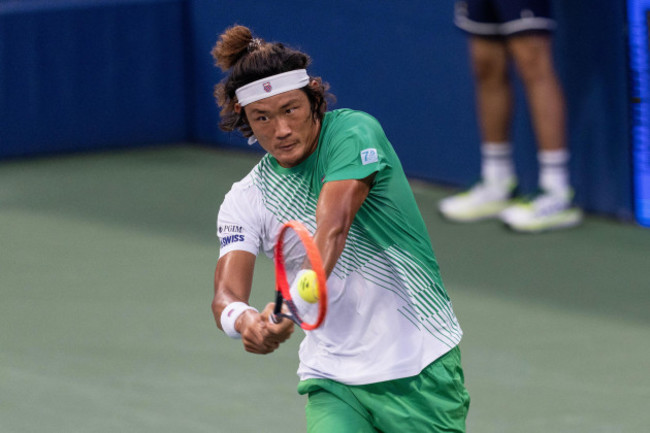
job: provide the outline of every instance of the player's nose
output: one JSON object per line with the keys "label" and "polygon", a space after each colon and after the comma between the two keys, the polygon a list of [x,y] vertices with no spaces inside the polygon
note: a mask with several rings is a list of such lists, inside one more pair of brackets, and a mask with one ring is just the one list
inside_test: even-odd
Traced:
{"label": "player's nose", "polygon": [[276,121],[275,130],[275,134],[277,138],[285,138],[289,136],[291,134],[292,130],[287,120],[280,117]]}

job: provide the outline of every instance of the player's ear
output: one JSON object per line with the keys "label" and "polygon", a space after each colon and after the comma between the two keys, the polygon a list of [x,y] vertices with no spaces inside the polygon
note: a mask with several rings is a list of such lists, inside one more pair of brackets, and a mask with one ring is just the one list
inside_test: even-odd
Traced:
{"label": "player's ear", "polygon": [[319,85],[317,80],[311,80],[309,84],[309,86],[313,89],[318,89]]}
{"label": "player's ear", "polygon": [[241,104],[240,103],[236,103],[234,106],[234,109],[235,113],[240,114],[241,114],[242,108]]}

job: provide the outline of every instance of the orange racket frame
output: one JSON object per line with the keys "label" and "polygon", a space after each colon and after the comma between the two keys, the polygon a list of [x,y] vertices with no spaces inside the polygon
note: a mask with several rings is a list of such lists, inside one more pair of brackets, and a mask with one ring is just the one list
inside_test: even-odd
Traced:
{"label": "orange racket frame", "polygon": [[[307,331],[313,330],[319,327],[325,319],[328,304],[326,283],[327,279],[325,273],[321,257],[316,245],[311,235],[300,221],[290,220],[284,224],[280,232],[275,246],[274,255],[274,259],[276,274],[276,310],[275,315],[289,318],[298,324],[303,329]],[[284,235],[288,229],[292,229],[298,236],[305,248],[306,253],[311,266],[317,277],[319,300],[319,309],[318,316],[315,322],[311,323],[305,323],[297,312],[290,293],[290,286],[287,278],[283,252],[284,240]],[[294,317],[280,313],[282,300],[286,301],[287,305]]]}

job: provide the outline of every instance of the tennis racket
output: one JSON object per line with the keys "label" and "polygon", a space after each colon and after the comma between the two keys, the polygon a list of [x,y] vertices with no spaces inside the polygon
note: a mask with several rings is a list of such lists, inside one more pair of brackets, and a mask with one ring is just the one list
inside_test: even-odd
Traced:
{"label": "tennis racket", "polygon": [[[320,254],[309,231],[299,221],[291,220],[284,224],[280,232],[274,251],[274,258],[276,274],[276,298],[275,307],[271,319],[274,323],[278,323],[285,318],[292,320],[303,329],[307,331],[313,330],[319,327],[325,318],[327,310],[327,298],[326,277]],[[311,302],[307,303],[301,299],[294,299],[290,290],[290,284],[287,279],[287,273],[285,265],[285,237],[289,230],[295,232],[300,242],[298,246],[304,248],[305,261],[303,267],[314,271],[317,292],[317,296]],[[283,313],[281,308],[284,303],[288,308],[289,314]]]}

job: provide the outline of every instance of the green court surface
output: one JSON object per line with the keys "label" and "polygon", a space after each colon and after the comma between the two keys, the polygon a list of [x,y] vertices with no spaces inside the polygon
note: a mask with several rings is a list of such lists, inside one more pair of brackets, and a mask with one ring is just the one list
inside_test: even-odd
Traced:
{"label": "green court surface", "polygon": [[[249,171],[259,156],[183,145],[140,150],[0,162],[0,433],[115,432],[304,432],[304,398],[295,393],[299,332],[275,354],[264,356],[245,353],[239,342],[228,339],[216,327],[210,310],[213,272],[218,252],[214,227],[218,206],[229,186]],[[436,214],[436,202],[451,190],[414,181],[413,186],[432,239],[448,290],[465,333],[461,346],[467,386],[472,397],[467,431],[479,433],[647,432],[650,421],[650,230],[590,215],[578,229],[536,236],[511,234],[495,221],[462,226],[445,222]],[[256,273],[252,304],[260,308],[272,298],[273,269],[270,260],[261,257]]]}

